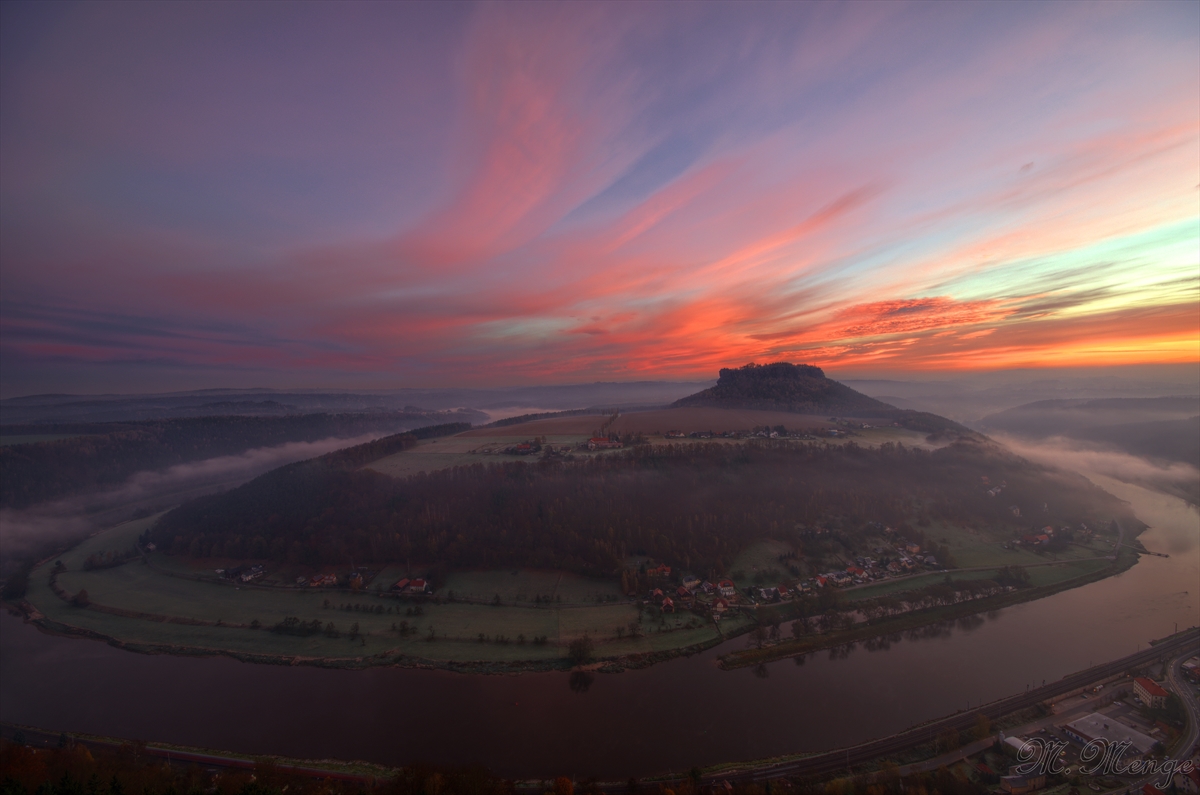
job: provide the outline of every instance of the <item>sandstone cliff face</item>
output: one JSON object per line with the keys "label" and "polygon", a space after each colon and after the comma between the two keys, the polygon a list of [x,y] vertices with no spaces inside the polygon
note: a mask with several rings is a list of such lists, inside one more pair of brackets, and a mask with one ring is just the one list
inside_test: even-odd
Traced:
{"label": "sandstone cliff face", "polygon": [[780,362],[764,365],[751,364],[740,368],[720,370],[718,383],[713,387],[677,401],[672,406],[706,406],[728,408],[779,410],[810,414],[874,414],[896,410],[892,406],[862,394],[836,381],[826,378],[822,370],[814,366]]}

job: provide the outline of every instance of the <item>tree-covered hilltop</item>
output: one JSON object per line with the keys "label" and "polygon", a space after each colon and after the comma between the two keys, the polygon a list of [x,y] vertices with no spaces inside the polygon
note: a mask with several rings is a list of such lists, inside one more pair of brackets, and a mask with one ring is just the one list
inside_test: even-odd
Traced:
{"label": "tree-covered hilltop", "polygon": [[0,447],[0,507],[20,509],[41,502],[118,486],[139,471],[160,470],[179,464],[293,442],[311,442],[332,437],[350,438],[370,433],[398,431],[458,418],[452,413],[377,412],[350,414],[316,414],[269,417],[237,415],[129,422],[18,426],[3,426],[4,435],[14,435],[34,429],[40,434],[81,434],[73,438]]}
{"label": "tree-covered hilltop", "polygon": [[672,407],[704,407],[785,411],[804,414],[827,414],[886,419],[913,430],[929,433],[951,432],[970,435],[971,431],[955,422],[934,414],[899,409],[863,394],[837,381],[827,378],[821,368],[811,365],[776,362],[764,365],[749,364],[740,368],[724,368],[720,370],[718,382],[715,386],[676,401]]}
{"label": "tree-covered hilltop", "polygon": [[[707,574],[722,573],[744,547],[761,538],[801,538],[806,526],[858,532],[868,522],[928,524],[935,520],[1009,526],[1016,532],[1028,532],[1032,520],[1016,518],[1008,506],[1022,503],[1039,523],[1072,524],[1129,515],[1126,506],[1080,477],[1036,466],[989,444],[963,440],[934,452],[888,444],[877,448],[776,443],[639,446],[626,452],[579,461],[543,460],[536,463],[479,464],[399,479],[345,464],[348,451],[280,468],[225,494],[198,498],[165,515],[153,530],[153,539],[170,553],[197,557],[268,558],[312,565],[407,561],[456,567],[534,567],[563,569],[589,575],[615,575],[629,555],[642,555]],[[988,495],[981,478],[1007,482],[1003,501]]]}

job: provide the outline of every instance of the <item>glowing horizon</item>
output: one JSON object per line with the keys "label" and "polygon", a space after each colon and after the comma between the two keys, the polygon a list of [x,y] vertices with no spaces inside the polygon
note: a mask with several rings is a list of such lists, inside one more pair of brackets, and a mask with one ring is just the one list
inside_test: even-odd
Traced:
{"label": "glowing horizon", "polygon": [[968,372],[1015,368],[1200,363],[1200,7],[1195,4],[915,5],[873,4],[389,4],[6,4],[3,12],[3,112],[0,124],[0,354],[5,394],[39,391],[70,381],[87,390],[175,382],[183,372],[214,382],[256,378],[265,386],[306,380],[338,385],[419,386],[711,378],[719,367],[788,359],[844,372]]}

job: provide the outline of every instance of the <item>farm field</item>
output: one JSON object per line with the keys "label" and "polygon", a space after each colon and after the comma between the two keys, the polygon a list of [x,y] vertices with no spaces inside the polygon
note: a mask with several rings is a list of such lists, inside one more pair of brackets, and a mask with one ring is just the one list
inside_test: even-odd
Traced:
{"label": "farm field", "polygon": [[[656,409],[622,413],[611,426],[611,430],[623,434],[630,433],[661,434],[673,429],[687,433],[708,431],[719,432],[751,429],[755,427],[783,425],[789,429],[816,429],[832,427],[827,415],[807,415],[788,412],[694,407]],[[458,438],[518,437],[524,439],[534,436],[588,436],[608,419],[598,414],[548,418],[515,425],[491,428],[478,428],[463,432]],[[888,427],[871,430],[888,431],[888,437],[922,439],[924,435],[904,429]],[[867,425],[883,421],[867,419]]]}
{"label": "farm field", "polygon": [[[472,464],[538,460],[536,456],[521,456],[502,453],[503,448],[543,436],[546,444],[556,447],[567,446],[578,456],[606,455],[616,451],[584,451],[576,449],[595,433],[608,418],[603,415],[577,415],[539,420],[494,428],[477,428],[449,437],[422,441],[413,447],[371,463],[365,468],[399,478]],[[743,443],[733,440],[665,439],[660,435],[670,430],[723,432],[781,425],[793,430],[818,430],[832,427],[827,417],[780,412],[701,408],[680,408],[633,412],[620,415],[610,429],[621,434],[638,433],[650,434],[650,444]],[[924,434],[891,426],[855,430],[853,437],[821,439],[822,443],[843,444],[851,442],[866,446],[894,443],[930,448],[938,446],[927,442]]]}
{"label": "farm field", "polygon": [[636,412],[622,414],[613,425],[613,430],[622,433],[664,433],[670,430],[678,430],[688,433],[699,431],[711,431],[716,432],[740,430],[749,430],[755,427],[783,425],[790,429],[812,429],[830,427],[829,416],[804,415],[789,412],[698,407],[686,407]]}

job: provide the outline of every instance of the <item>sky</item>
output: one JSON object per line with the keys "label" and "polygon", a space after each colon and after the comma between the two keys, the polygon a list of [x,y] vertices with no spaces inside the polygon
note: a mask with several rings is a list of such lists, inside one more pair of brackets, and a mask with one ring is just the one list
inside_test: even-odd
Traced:
{"label": "sky", "polygon": [[780,360],[811,363],[850,377],[1200,362],[1200,3],[439,3],[2,3],[0,7],[0,394],[265,386],[477,386],[713,377],[719,367]]}

